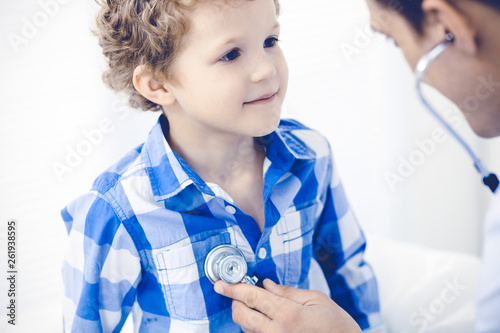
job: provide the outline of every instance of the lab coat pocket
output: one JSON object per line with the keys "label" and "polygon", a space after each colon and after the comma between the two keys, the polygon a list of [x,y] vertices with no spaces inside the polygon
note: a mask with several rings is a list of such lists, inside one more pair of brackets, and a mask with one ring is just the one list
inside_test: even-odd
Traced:
{"label": "lab coat pocket", "polygon": [[284,284],[292,286],[299,286],[307,277],[310,265],[310,261],[312,256],[312,240],[314,232],[319,216],[320,205],[315,202],[304,206],[303,204],[301,209],[285,214],[281,221],[278,231],[282,236],[285,256],[284,269],[285,273],[284,278]]}
{"label": "lab coat pocket", "polygon": [[230,234],[226,231],[205,238],[201,235],[192,236],[156,252],[155,259],[166,302],[168,312],[172,318],[176,319],[194,321],[198,324],[208,324],[208,317],[230,308],[231,304],[230,300],[214,292],[213,285],[205,275],[204,266],[205,259],[212,248],[224,244],[230,244]]}

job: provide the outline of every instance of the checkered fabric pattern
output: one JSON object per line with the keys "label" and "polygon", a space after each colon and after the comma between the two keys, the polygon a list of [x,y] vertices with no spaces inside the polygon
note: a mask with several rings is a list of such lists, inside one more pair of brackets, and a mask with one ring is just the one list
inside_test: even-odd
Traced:
{"label": "checkered fabric pattern", "polygon": [[70,237],[62,270],[65,292],[64,315],[64,332],[119,332],[129,314],[133,313],[136,330],[142,332],[239,332],[240,328],[231,319],[231,300],[217,294],[204,271],[204,261],[210,249],[223,244],[232,244],[242,251],[248,264],[248,274],[262,281],[267,277],[280,284],[307,289],[314,288],[312,281],[320,277],[328,287],[325,291],[356,320],[362,330],[381,325],[377,286],[372,270],[363,260],[365,240],[348,203],[333,161],[329,144],[323,136],[294,120],[282,120],[275,132],[257,139],[266,147],[263,178],[264,182],[265,228],[261,233],[254,219],[243,212],[219,185],[204,182],[183,159],[172,150],[165,139],[168,134],[168,120],[162,115],[144,143],[129,153],[97,178],[91,190],[61,210]]}

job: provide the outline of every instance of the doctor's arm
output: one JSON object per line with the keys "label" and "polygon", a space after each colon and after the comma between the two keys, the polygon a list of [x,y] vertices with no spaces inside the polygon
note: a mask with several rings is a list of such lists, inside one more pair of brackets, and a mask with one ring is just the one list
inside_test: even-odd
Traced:
{"label": "doctor's arm", "polygon": [[265,289],[245,284],[226,284],[219,280],[215,286],[215,291],[225,296],[233,298],[233,320],[246,332],[255,332],[259,333],[270,332],[276,333],[285,332],[289,333],[302,332],[311,332],[320,333],[324,332],[337,333],[357,333],[362,332],[356,323],[347,313],[325,294],[317,291],[303,290],[285,286],[277,285],[267,278],[264,282]]}

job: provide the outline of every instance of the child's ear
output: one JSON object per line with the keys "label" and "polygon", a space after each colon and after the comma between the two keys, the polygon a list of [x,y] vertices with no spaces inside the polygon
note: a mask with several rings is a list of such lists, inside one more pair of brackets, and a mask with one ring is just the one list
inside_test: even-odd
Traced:
{"label": "child's ear", "polygon": [[151,71],[143,65],[141,65],[135,68],[133,76],[133,84],[136,90],[143,96],[147,99],[157,104],[162,105],[172,105],[176,100],[171,91],[167,89],[167,85],[155,79]]}
{"label": "child's ear", "polygon": [[439,24],[444,30],[452,33],[454,37],[454,44],[457,49],[469,56],[474,56],[477,52],[477,46],[475,36],[475,31],[468,19],[449,2],[445,0],[424,0],[422,3],[422,8],[425,14],[426,18],[432,18],[433,22]]}

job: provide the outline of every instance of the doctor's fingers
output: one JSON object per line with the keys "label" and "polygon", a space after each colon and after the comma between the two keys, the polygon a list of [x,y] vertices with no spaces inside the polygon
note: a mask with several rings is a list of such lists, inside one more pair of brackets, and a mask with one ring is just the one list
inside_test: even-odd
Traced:
{"label": "doctor's fingers", "polygon": [[320,305],[332,305],[329,303],[334,303],[327,295],[319,291],[305,290],[276,284],[271,280],[265,279],[263,283],[265,289],[277,296],[282,297],[297,303],[305,306]]}
{"label": "doctor's fingers", "polygon": [[248,307],[243,303],[237,300],[233,300],[232,307],[232,313],[233,321],[240,326],[245,333],[257,333],[272,332],[272,323],[270,319],[266,316]]}
{"label": "doctor's fingers", "polygon": [[271,319],[274,319],[276,315],[280,313],[282,308],[291,306],[287,303],[297,304],[285,298],[279,297],[264,289],[254,286],[241,283],[229,285],[221,281],[218,281],[215,286],[215,291],[225,296],[244,303],[248,307],[257,310]]}

